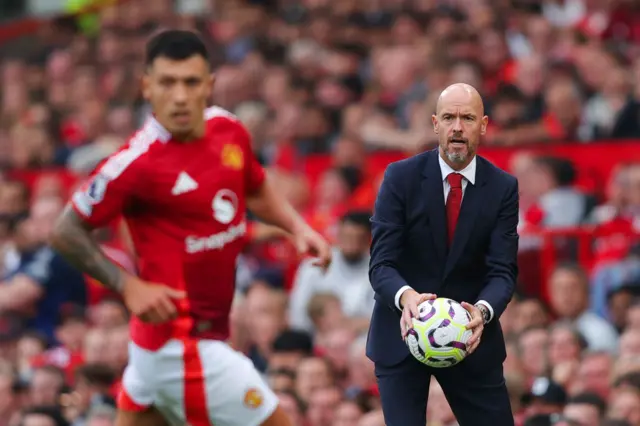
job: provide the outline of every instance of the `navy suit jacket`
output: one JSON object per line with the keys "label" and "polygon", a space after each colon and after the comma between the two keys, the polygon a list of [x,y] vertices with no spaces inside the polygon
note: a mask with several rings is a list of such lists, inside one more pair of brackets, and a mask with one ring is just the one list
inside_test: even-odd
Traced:
{"label": "navy suit jacket", "polygon": [[494,310],[494,317],[485,327],[478,349],[462,363],[478,371],[504,361],[506,353],[503,335],[498,320],[513,295],[517,276],[517,266],[519,201],[517,180],[482,157],[477,157],[475,184],[468,183],[465,190],[453,242],[449,249],[447,239],[447,223],[443,183],[437,149],[388,165],[376,200],[372,223],[372,239],[369,275],[376,302],[372,316],[367,345],[367,355],[373,362],[386,366],[392,366],[401,362],[410,354],[402,339],[399,322],[401,312],[395,307],[395,296],[401,287],[408,285],[419,293],[431,293],[461,302],[475,303],[479,300],[487,301]]}

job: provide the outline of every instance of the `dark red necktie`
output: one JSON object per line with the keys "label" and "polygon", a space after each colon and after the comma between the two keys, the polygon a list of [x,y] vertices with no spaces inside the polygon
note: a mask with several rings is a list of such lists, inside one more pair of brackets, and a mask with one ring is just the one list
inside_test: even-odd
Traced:
{"label": "dark red necktie", "polygon": [[462,195],[462,175],[457,173],[451,173],[446,177],[450,185],[450,190],[447,197],[446,204],[446,208],[448,227],[448,236],[449,246],[453,245],[452,244],[459,215],[461,207]]}

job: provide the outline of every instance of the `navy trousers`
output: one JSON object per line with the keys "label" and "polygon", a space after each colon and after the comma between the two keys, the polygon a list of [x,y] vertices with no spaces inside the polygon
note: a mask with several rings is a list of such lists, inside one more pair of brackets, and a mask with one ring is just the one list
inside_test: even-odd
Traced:
{"label": "navy trousers", "polygon": [[465,362],[449,368],[435,369],[426,366],[409,356],[399,364],[391,367],[376,364],[375,368],[386,426],[426,426],[426,409],[431,376],[434,375],[442,387],[446,397],[460,426],[515,426],[509,398],[504,378],[502,365],[498,364],[482,371],[471,371],[465,368]]}

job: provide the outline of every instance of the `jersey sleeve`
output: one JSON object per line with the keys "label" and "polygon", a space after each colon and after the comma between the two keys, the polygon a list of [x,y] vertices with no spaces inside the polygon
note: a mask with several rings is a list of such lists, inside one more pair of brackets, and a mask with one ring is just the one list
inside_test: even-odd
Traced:
{"label": "jersey sleeve", "polygon": [[247,130],[240,124],[241,130],[242,145],[243,147],[246,160],[244,164],[245,182],[248,194],[256,192],[261,187],[265,180],[266,175],[263,167],[259,162],[252,148],[251,137]]}
{"label": "jersey sleeve", "polygon": [[72,196],[71,204],[74,209],[87,224],[92,227],[101,227],[108,224],[122,213],[126,205],[132,198],[136,187],[139,181],[137,177],[139,173],[139,164],[135,161],[140,154],[134,148],[126,148],[112,156],[100,166],[96,170],[85,184]]}

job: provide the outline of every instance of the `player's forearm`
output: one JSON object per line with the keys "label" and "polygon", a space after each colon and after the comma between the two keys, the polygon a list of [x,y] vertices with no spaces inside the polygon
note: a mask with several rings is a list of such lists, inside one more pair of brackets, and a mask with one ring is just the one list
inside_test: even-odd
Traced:
{"label": "player's forearm", "polygon": [[72,265],[82,272],[92,277],[110,289],[118,292],[122,292],[123,280],[123,271],[114,263],[108,259],[92,236],[90,230],[85,227],[80,217],[69,205],[59,219],[54,230],[51,240],[51,246]]}
{"label": "player's forearm", "polygon": [[272,183],[267,179],[258,192],[252,195],[247,198],[247,208],[260,219],[268,224],[276,226],[291,234],[295,234],[308,225],[306,223],[289,202],[274,188]]}
{"label": "player's forearm", "polygon": [[283,237],[287,236],[287,232],[280,228],[275,226],[260,222],[254,222],[252,225],[252,231],[250,235],[252,241],[261,241],[268,240],[274,238]]}

